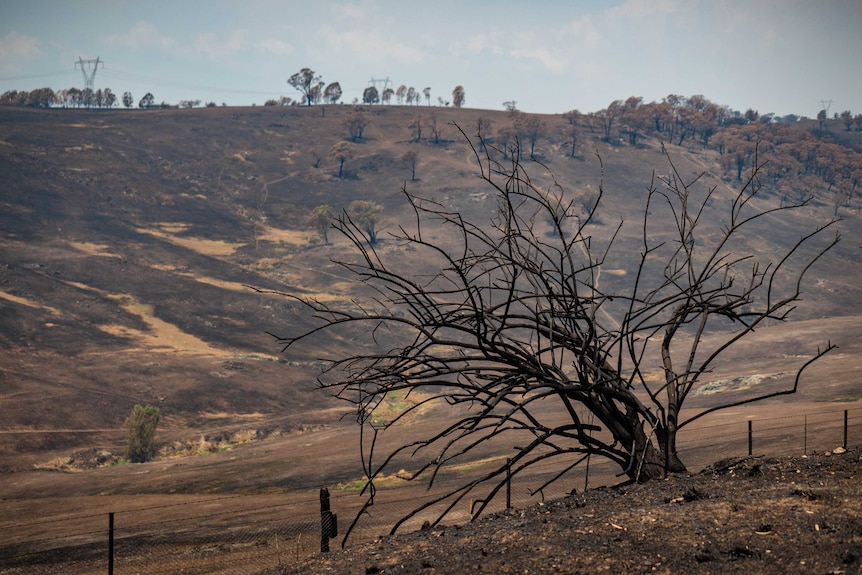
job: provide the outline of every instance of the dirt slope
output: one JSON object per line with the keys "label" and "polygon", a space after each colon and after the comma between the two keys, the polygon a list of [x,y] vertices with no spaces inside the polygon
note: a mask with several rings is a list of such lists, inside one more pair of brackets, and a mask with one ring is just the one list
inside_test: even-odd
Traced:
{"label": "dirt slope", "polygon": [[678,476],[659,483],[599,489],[523,509],[515,509],[460,527],[439,528],[382,539],[376,542],[319,557],[279,573],[287,575],[336,573],[340,575],[501,573],[524,574],[664,573],[713,574],[737,573],[769,575],[804,574],[846,574],[862,572],[862,455],[858,449],[842,453],[828,453],[802,458],[756,457],[722,460],[694,476]]}

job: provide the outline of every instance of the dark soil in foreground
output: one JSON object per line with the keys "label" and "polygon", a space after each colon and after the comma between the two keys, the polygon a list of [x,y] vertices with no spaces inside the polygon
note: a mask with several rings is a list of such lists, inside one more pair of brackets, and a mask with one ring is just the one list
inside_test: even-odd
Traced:
{"label": "dark soil in foreground", "polygon": [[320,556],[281,574],[331,573],[345,574],[538,573],[658,573],[839,574],[862,573],[862,454],[859,450],[841,451],[799,458],[750,457],[724,460],[693,476],[675,476],[665,481],[614,488],[603,488],[523,509],[515,509],[459,527],[432,528],[420,532],[383,538],[376,542]]}

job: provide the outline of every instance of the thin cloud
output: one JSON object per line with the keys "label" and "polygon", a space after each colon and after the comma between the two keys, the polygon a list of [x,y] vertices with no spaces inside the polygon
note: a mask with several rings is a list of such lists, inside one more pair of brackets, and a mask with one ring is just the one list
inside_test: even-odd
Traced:
{"label": "thin cloud", "polygon": [[324,26],[320,32],[320,45],[325,47],[327,52],[331,54],[348,54],[364,62],[377,63],[391,60],[409,63],[417,63],[425,60],[425,54],[413,46],[386,37],[385,35],[366,31],[337,31],[328,26]]}
{"label": "thin cloud", "polygon": [[20,70],[18,64],[32,59],[36,57],[41,53],[39,39],[21,34],[15,31],[11,31],[7,35],[0,39],[0,67],[5,70]]}
{"label": "thin cloud", "polygon": [[194,40],[193,49],[195,55],[216,59],[231,57],[249,49],[250,45],[248,41],[248,30],[242,29],[232,31],[226,38],[220,38],[212,33],[205,33],[197,35]]}
{"label": "thin cloud", "polygon": [[485,54],[490,54],[496,56],[502,55],[506,52],[494,36],[487,34],[477,34],[474,36],[470,36],[466,41],[460,40],[453,41],[450,47],[450,53],[456,56],[481,56]]}
{"label": "thin cloud", "polygon": [[[690,7],[693,3],[691,0],[626,0],[623,4],[614,7],[608,10],[608,14],[613,18],[623,18],[636,20],[653,17],[662,14],[673,13],[679,11],[683,7]],[[693,4],[699,4],[698,1]]]}
{"label": "thin cloud", "polygon": [[129,31],[121,34],[114,34],[107,36],[105,40],[111,46],[135,49],[150,49],[154,48],[163,49],[171,49],[177,47],[178,43],[175,39],[169,36],[161,34],[153,24],[145,21],[138,21]]}
{"label": "thin cloud", "polygon": [[513,49],[510,53],[512,57],[521,60],[532,60],[537,61],[546,69],[552,72],[557,73],[564,71],[566,67],[566,61],[555,54],[551,51],[543,48],[532,48],[528,49]]}
{"label": "thin cloud", "polygon": [[293,45],[284,41],[272,38],[267,38],[256,43],[254,47],[265,53],[281,57],[291,56],[295,54],[296,51]]}

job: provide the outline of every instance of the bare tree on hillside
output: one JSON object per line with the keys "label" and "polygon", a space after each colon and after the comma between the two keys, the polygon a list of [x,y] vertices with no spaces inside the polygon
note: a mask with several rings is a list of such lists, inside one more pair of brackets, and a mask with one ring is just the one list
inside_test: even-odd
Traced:
{"label": "bare tree on hillside", "polygon": [[576,158],[576,152],[580,134],[580,130],[575,122],[567,125],[563,128],[563,133],[566,140],[564,146],[569,147],[569,158]]}
{"label": "bare tree on hillside", "polygon": [[[624,223],[608,226],[594,219],[606,193],[600,183],[585,217],[574,194],[555,181],[547,190],[534,184],[515,152],[503,163],[497,150],[481,153],[473,147],[482,180],[496,196],[497,211],[489,222],[466,220],[460,211],[401,189],[416,221],[393,235],[400,250],[380,252],[366,242],[361,222],[344,217],[334,225],[353,245],[356,257],[340,263],[374,290],[374,296],[350,306],[295,296],[319,321],[311,330],[279,338],[286,351],[321,340],[366,342],[329,360],[318,385],[356,407],[369,504],[374,503],[374,481],[406,466],[399,476],[433,483],[441,470],[463,461],[494,440],[513,447],[507,463],[496,464],[423,503],[394,525],[393,532],[406,520],[439,504],[436,524],[459,502],[483,492],[473,514],[480,514],[507,483],[507,469],[515,476],[537,464],[556,460],[559,472],[535,488],[536,492],[599,456],[613,462],[630,481],[647,481],[687,469],[677,454],[677,435],[686,425],[717,410],[796,392],[804,370],[835,347],[830,342],[795,365],[795,380],[785,389],[738,397],[679,419],[683,405],[727,350],[740,346],[759,327],[786,319],[799,299],[805,274],[839,239],[825,237],[837,220],[829,220],[775,252],[755,252],[746,241],[752,233],[773,230],[777,220],[808,204],[776,205],[759,196],[757,168],[737,193],[726,200],[701,187],[697,177],[687,182],[670,162],[668,178],[653,181],[645,193],[642,220],[635,222],[637,247],[619,244]],[[453,406],[453,420],[440,421],[438,429],[418,438],[410,437],[406,419],[433,405]],[[434,267],[428,275],[418,275],[405,258]],[[402,406],[396,415],[377,416],[380,409],[392,409],[394,396]],[[398,446],[381,455],[382,439],[391,435]],[[721,222],[707,221],[718,205],[727,211]],[[602,273],[622,269],[624,274]]]}
{"label": "bare tree on hillside", "polygon": [[417,142],[421,141],[422,133],[422,117],[421,113],[414,116],[414,117],[408,127],[413,135],[412,141]]}
{"label": "bare tree on hillside", "polygon": [[433,143],[436,145],[440,143],[440,134],[441,134],[439,125],[437,115],[433,110],[429,117],[429,127],[433,139]]}
{"label": "bare tree on hillside", "polygon": [[611,142],[612,138],[612,129],[622,110],[622,102],[616,100],[610,104],[607,108],[597,111],[593,116],[598,119],[602,128],[603,138],[606,142]]}
{"label": "bare tree on hillside", "polygon": [[321,76],[309,68],[304,68],[292,75],[286,82],[302,94],[306,102],[309,106],[313,103],[315,90],[321,80]]}
{"label": "bare tree on hillside", "polygon": [[410,168],[411,172],[411,181],[416,181],[416,168],[418,160],[418,152],[414,150],[407,150],[401,157],[401,161],[406,167]]}
{"label": "bare tree on hillside", "polygon": [[484,153],[486,143],[491,136],[490,132],[493,122],[489,119],[480,115],[476,122],[476,135],[478,142],[478,151]]}
{"label": "bare tree on hillside", "polygon": [[540,139],[543,138],[546,132],[546,124],[537,116],[523,116],[519,129],[519,135],[529,146],[529,154],[532,159],[535,155],[536,147]]}

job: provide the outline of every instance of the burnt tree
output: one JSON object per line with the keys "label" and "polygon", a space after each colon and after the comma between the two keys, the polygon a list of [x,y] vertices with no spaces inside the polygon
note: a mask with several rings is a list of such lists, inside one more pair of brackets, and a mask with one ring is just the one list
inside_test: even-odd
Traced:
{"label": "burnt tree", "polygon": [[[630,481],[644,481],[686,470],[677,453],[677,433],[690,422],[719,409],[795,392],[804,369],[835,347],[828,343],[795,369],[795,380],[784,389],[730,400],[679,419],[685,401],[723,353],[744,341],[757,327],[785,320],[800,298],[803,280],[813,264],[836,244],[839,235],[825,237],[837,220],[826,220],[771,256],[753,253],[747,234],[807,204],[776,205],[760,198],[756,168],[738,192],[721,198],[698,181],[685,182],[671,161],[667,178],[654,178],[645,195],[643,216],[625,249],[620,245],[623,222],[613,227],[595,220],[606,194],[602,183],[590,209],[583,210],[577,197],[555,181],[544,189],[532,182],[517,154],[505,155],[489,146],[473,149],[482,179],[496,196],[497,210],[489,222],[470,221],[436,201],[402,190],[416,218],[412,226],[391,234],[390,244],[410,249],[412,258],[434,267],[427,278],[405,270],[391,251],[378,251],[358,223],[344,217],[334,225],[353,245],[355,258],[340,261],[349,274],[376,290],[367,300],[350,305],[288,295],[308,309],[319,322],[306,332],[278,338],[286,350],[321,337],[350,335],[369,343],[332,359],[319,377],[319,386],[354,404],[365,444],[361,449],[372,504],[375,479],[409,462],[409,479],[428,479],[430,487],[440,470],[471,455],[477,447],[505,436],[513,475],[537,463],[558,459],[560,472],[538,490],[596,456],[613,461]],[[437,522],[469,494],[484,493],[475,513],[479,514],[506,483],[507,464],[501,463],[420,505],[393,528],[433,505],[444,505]],[[433,404],[452,405],[452,419],[428,437],[405,441],[397,424]],[[376,417],[391,397],[409,398],[395,417]],[[378,457],[380,437],[392,428],[401,445]],[[721,222],[709,220],[721,208]]]}

